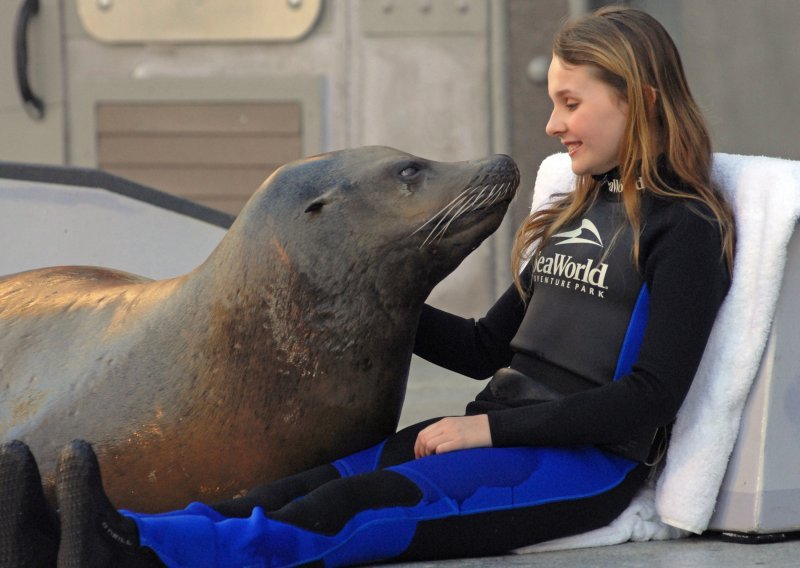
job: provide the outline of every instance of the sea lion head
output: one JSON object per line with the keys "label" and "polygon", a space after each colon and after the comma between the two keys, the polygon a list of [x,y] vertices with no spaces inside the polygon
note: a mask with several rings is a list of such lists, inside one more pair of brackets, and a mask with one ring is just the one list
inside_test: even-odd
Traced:
{"label": "sea lion head", "polygon": [[480,160],[450,163],[427,160],[388,147],[372,146],[322,154],[287,164],[267,179],[238,220],[248,227],[269,231],[269,236],[248,240],[274,247],[300,273],[324,276],[327,289],[336,288],[337,281],[351,283],[354,276],[390,290],[396,301],[406,301],[408,294],[423,300],[433,287],[499,226],[519,182],[519,172],[512,159],[501,154]]}

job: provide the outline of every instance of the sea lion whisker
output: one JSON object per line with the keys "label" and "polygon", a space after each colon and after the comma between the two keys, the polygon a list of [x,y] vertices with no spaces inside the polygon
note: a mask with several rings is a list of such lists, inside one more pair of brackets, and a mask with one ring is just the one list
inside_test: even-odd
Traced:
{"label": "sea lion whisker", "polygon": [[455,208],[463,206],[464,202],[471,198],[471,191],[475,188],[467,188],[459,194],[459,196],[454,200],[451,203],[442,214],[442,218],[446,218]]}
{"label": "sea lion whisker", "polygon": [[478,180],[478,184],[469,186],[460,193],[441,209],[427,220],[408,236],[412,236],[434,222],[426,239],[421,243],[419,248],[423,248],[431,242],[443,237],[449,227],[456,219],[467,211],[477,209],[496,202],[505,197],[512,184],[508,181],[493,184],[489,183],[481,185],[487,179],[484,177]]}
{"label": "sea lion whisker", "polygon": [[[511,186],[511,182],[501,182],[503,183],[488,184],[484,185],[470,205],[472,209],[477,209],[489,205],[491,205],[505,198]],[[480,200],[484,193],[489,193],[481,200]]]}
{"label": "sea lion whisker", "polygon": [[469,203],[466,204],[466,208],[462,208],[457,212],[456,217],[462,214],[466,211],[471,211],[482,207],[486,200],[485,194],[491,192],[487,192],[488,184],[482,187],[471,199]]}
{"label": "sea lion whisker", "polygon": [[496,183],[489,192],[487,196],[480,202],[476,204],[474,208],[477,209],[481,208],[488,204],[492,204],[496,196],[494,192],[497,187]]}
{"label": "sea lion whisker", "polygon": [[505,197],[506,193],[507,182],[503,182],[494,186],[491,192],[492,201],[490,202],[493,204]]}
{"label": "sea lion whisker", "polygon": [[432,227],[423,243],[421,243],[420,248],[425,246],[431,241],[433,236],[437,231],[438,227],[446,220],[450,211],[458,205],[459,201],[457,201],[454,203],[452,202],[447,211],[439,211],[441,212],[436,214],[439,218],[435,225]]}
{"label": "sea lion whisker", "polygon": [[427,225],[439,217],[446,217],[448,210],[456,206],[458,201],[462,199],[472,188],[468,187],[460,193],[433,215],[408,236],[412,236],[421,230]]}
{"label": "sea lion whisker", "polygon": [[440,219],[436,226],[432,228],[426,241],[426,242],[441,239],[446,232],[451,223],[456,219],[468,204],[464,198],[461,203],[459,209],[454,214],[450,215],[453,208],[445,215]]}
{"label": "sea lion whisker", "polygon": [[438,232],[435,238],[441,239],[444,235],[451,224],[464,213],[475,209],[475,204],[479,199],[487,186],[484,186],[475,196],[469,196],[469,198],[464,200],[465,202]]}
{"label": "sea lion whisker", "polygon": [[464,203],[455,214],[451,216],[448,220],[446,224],[444,224],[438,232],[436,238],[440,240],[443,238],[452,223],[458,219],[463,214],[474,209],[473,205],[476,199],[474,199],[468,203]]}
{"label": "sea lion whisker", "polygon": [[[476,210],[492,204],[495,202],[496,197],[495,190],[498,187],[495,183],[490,190],[486,191],[485,197],[481,200],[475,203],[472,210]],[[486,188],[490,187],[487,184]],[[481,194],[485,193],[482,190]]]}
{"label": "sea lion whisker", "polygon": [[483,187],[482,189],[475,194],[468,197],[470,198],[464,200],[464,202],[455,213],[450,220],[451,222],[461,215],[466,211],[474,209],[475,204],[479,201],[484,191]]}
{"label": "sea lion whisker", "polygon": [[432,232],[432,237],[431,241],[441,240],[452,222],[454,218],[450,218],[434,235]]}
{"label": "sea lion whisker", "polygon": [[424,241],[421,243],[420,248],[425,246],[433,240],[433,236],[437,233],[437,230],[441,224],[443,222],[447,219],[447,215],[443,214],[439,219],[436,224],[432,227]]}
{"label": "sea lion whisker", "polygon": [[[428,235],[419,248],[423,248],[425,246],[431,241],[435,239],[435,236],[441,233],[437,230],[442,223],[447,220],[448,216],[456,207],[463,206],[462,203],[469,198],[468,192],[473,188],[468,188],[463,191],[446,206],[430,219],[426,224],[438,216],[439,218],[434,227],[430,231]],[[420,226],[412,235],[422,228]]]}
{"label": "sea lion whisker", "polygon": [[504,198],[507,194],[506,189],[508,185],[507,181],[497,185],[495,190],[493,190],[493,204]]}
{"label": "sea lion whisker", "polygon": [[[445,228],[445,232],[448,226],[458,217],[466,212],[476,210],[495,203],[504,195],[503,191],[497,189],[502,187],[506,184],[493,184],[489,190],[490,185],[486,183],[468,204],[457,211],[455,215],[450,220]],[[440,232],[438,236],[442,236],[444,232]]]}
{"label": "sea lion whisker", "polygon": [[[430,231],[428,235],[421,245],[421,247],[441,236],[446,229],[458,213],[464,207],[463,203],[466,199],[466,197],[458,203],[452,205],[448,211],[441,215],[435,226]],[[460,207],[454,216],[450,216],[450,214],[455,207],[460,205]],[[440,230],[441,223],[445,223],[444,228]]]}

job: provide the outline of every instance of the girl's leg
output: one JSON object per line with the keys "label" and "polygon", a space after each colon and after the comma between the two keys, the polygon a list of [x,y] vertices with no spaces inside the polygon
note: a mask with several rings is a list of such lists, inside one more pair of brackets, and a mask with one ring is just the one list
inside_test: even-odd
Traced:
{"label": "girl's leg", "polygon": [[[123,511],[123,516],[117,513],[102,493],[102,483],[94,454],[88,444],[74,443],[62,454],[63,462],[59,468],[63,473],[61,486],[62,502],[70,504],[65,508],[77,511],[65,531],[72,533],[64,555],[75,559],[74,566],[114,566],[163,565],[145,548],[140,548],[139,530],[133,518],[135,514]],[[230,518],[249,518],[256,507],[266,511],[277,510],[331,481],[372,471],[379,467],[412,459],[415,434],[433,420],[406,428],[391,437],[386,442],[326,465],[255,488],[244,497],[219,503],[210,507],[200,503],[193,503],[183,510],[157,515],[140,515],[139,519],[152,518],[151,523],[165,522],[185,527],[184,536],[176,541],[188,549],[193,547],[192,535],[202,542],[208,525]],[[94,528],[85,526],[78,521],[83,518],[93,518]]]}
{"label": "girl's leg", "polygon": [[233,517],[244,518],[249,517],[255,507],[260,507],[267,512],[279,509],[287,504],[326,483],[341,477],[340,471],[332,465],[327,464],[301,473],[277,480],[271,483],[259,486],[250,490],[242,497],[219,502],[209,507],[223,517]]}
{"label": "girl's leg", "polygon": [[62,477],[78,479],[78,483],[59,482],[59,498],[62,502],[62,552],[78,566],[150,566],[159,560],[170,566],[286,566],[323,561],[328,567],[403,558],[437,558],[499,553],[514,548],[603,526],[622,512],[645,478],[646,468],[593,448],[563,449],[541,448],[487,448],[461,451],[410,461],[381,470],[335,479],[268,515],[258,506],[248,518],[225,518],[213,509],[197,504],[181,514],[119,516],[103,494],[96,461],[87,444],[89,454],[59,465]]}
{"label": "girl's leg", "polygon": [[646,477],[646,468],[593,448],[569,449],[533,448],[488,448],[455,452],[416,460],[382,470],[332,481],[268,516],[258,507],[248,519],[230,519],[214,522],[209,518],[189,517],[182,523],[179,518],[136,517],[143,545],[152,547],[168,566],[250,565],[257,566],[289,566],[321,561],[328,567],[406,558],[445,558],[502,553],[511,549],[604,526],[622,512]]}
{"label": "girl's leg", "polygon": [[[343,478],[329,483],[278,511],[267,515],[261,508],[254,509],[248,518],[234,518],[214,522],[210,517],[201,515],[171,516],[134,516],[140,537],[140,544],[154,550],[167,567],[211,568],[217,566],[292,566],[320,560],[326,552],[344,545],[363,563],[384,556],[388,547],[391,555],[402,553],[413,535],[414,523],[406,523],[406,510],[420,503],[422,495],[418,487],[402,475],[387,470]],[[393,521],[400,521],[391,532],[376,536],[359,530],[361,522],[370,523],[372,519],[380,524]]]}
{"label": "girl's leg", "polygon": [[560,500],[533,506],[482,512],[426,521],[419,523],[413,539],[404,552],[392,559],[396,561],[439,560],[463,557],[498,556],[518,548],[567,536],[579,534],[603,527],[615,520],[626,508],[643,484],[648,472],[643,465],[631,472],[620,485],[607,492],[585,498]]}
{"label": "girl's leg", "polygon": [[[353,475],[371,472],[388,466],[408,461],[414,458],[413,452],[414,442],[419,431],[439,418],[437,418],[404,428],[380,444],[334,462],[254,488],[243,497],[225,501],[211,505],[211,509],[226,517],[248,518],[255,507],[260,507],[266,512],[275,511],[330,481]],[[200,512],[203,508],[195,507],[194,512]]]}

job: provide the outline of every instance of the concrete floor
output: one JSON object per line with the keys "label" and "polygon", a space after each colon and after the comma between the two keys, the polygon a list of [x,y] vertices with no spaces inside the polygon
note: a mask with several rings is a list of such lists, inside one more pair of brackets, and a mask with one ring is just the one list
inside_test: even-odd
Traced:
{"label": "concrete floor", "polygon": [[759,566],[797,568],[800,564],[800,541],[758,545],[732,544],[705,537],[696,537],[677,541],[634,543],[587,549],[474,559],[463,559],[447,561],[398,564],[392,566],[410,568],[443,568],[450,567],[479,568],[524,567],[571,568],[576,567],[607,568],[738,568]]}
{"label": "concrete floor", "polygon": [[[755,545],[724,542],[714,535],[661,542],[631,543],[604,547],[486,558],[400,564],[392,566],[411,568],[444,567],[488,568],[511,566],[560,568],[564,567],[621,568],[647,567],[652,568],[733,568],[756,566],[800,568],[800,540]],[[485,384],[442,370],[415,357],[413,361],[404,410],[400,422],[400,427],[432,417],[463,413],[463,408]]]}

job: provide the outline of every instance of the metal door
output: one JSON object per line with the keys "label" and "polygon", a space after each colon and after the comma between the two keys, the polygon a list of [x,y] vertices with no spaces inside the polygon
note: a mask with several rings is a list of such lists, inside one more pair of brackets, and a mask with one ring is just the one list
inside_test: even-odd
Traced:
{"label": "metal door", "polygon": [[8,0],[0,3],[0,71],[0,160],[60,164],[64,164],[64,107],[62,83],[62,59],[63,45],[61,7],[59,0]]}

